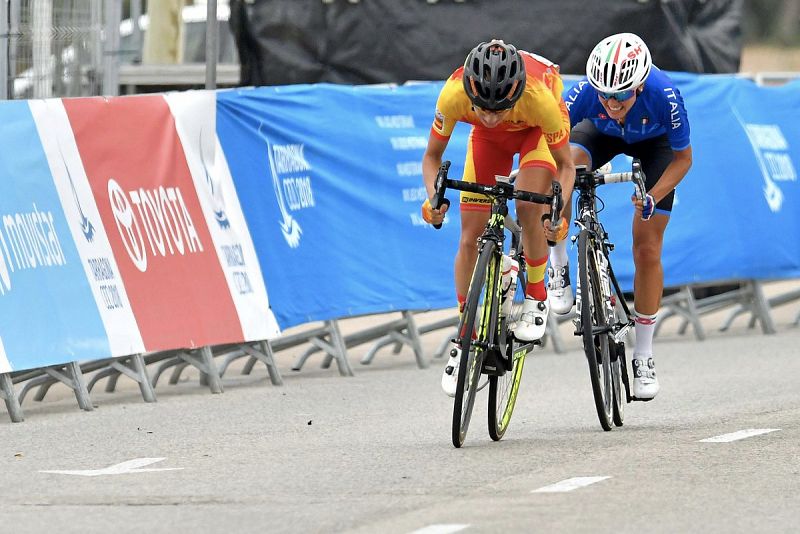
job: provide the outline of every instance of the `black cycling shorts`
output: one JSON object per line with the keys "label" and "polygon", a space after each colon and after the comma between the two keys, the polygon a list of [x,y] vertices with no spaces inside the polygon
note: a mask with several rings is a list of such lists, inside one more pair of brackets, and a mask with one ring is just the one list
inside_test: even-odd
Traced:
{"label": "black cycling shorts", "polygon": [[[585,119],[573,128],[570,135],[570,143],[585,151],[589,155],[591,170],[598,168],[612,159],[619,154],[625,154],[631,157],[640,159],[646,178],[646,187],[649,191],[660,178],[666,168],[673,159],[674,153],[670,145],[666,134],[639,142],[629,144],[619,137],[602,134],[589,119]],[[671,214],[674,197],[674,189],[656,204],[656,213]]]}

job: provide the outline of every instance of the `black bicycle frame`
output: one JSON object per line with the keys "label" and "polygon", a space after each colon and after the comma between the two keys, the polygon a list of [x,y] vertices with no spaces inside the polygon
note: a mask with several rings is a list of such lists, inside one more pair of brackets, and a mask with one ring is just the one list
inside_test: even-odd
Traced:
{"label": "black bicycle frame", "polygon": [[575,188],[580,193],[577,200],[579,225],[587,230],[593,235],[595,242],[601,245],[603,254],[606,258],[609,276],[620,303],[628,320],[626,324],[616,322],[612,327],[615,333],[625,327],[633,324],[632,314],[623,295],[623,293],[614,273],[612,265],[609,259],[609,252],[614,249],[614,245],[609,241],[609,237],[598,217],[596,208],[597,200],[596,189],[602,182],[591,172],[579,170],[576,175]]}

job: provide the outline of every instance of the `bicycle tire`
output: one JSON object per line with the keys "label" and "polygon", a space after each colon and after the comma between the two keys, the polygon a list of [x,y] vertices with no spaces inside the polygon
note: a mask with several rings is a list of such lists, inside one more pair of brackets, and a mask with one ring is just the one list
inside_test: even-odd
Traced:
{"label": "bicycle tire", "polygon": [[458,336],[461,353],[452,422],[452,444],[459,449],[465,440],[473,409],[485,353],[485,349],[490,337],[489,325],[492,321],[492,313],[496,317],[499,307],[498,296],[499,270],[500,256],[496,251],[497,245],[492,241],[486,241],[480,250],[469,288],[465,307],[459,326]]}
{"label": "bicycle tire", "polygon": [[613,395],[614,394],[612,419],[615,426],[619,427],[623,426],[624,420],[624,409],[627,402],[627,395],[623,383],[623,378],[628,374],[622,370],[625,365],[625,356],[624,343],[613,343],[612,375]]}
{"label": "bicycle tire", "polygon": [[603,429],[607,431],[612,430],[613,406],[613,378],[611,366],[611,350],[609,336],[606,332],[594,334],[594,330],[606,328],[608,322],[604,312],[604,303],[596,259],[596,245],[591,233],[584,229],[578,235],[578,260],[581,297],[581,309],[580,313],[583,344],[590,372],[594,401],[599,421]]}
{"label": "bicycle tire", "polygon": [[[531,349],[518,349],[519,344],[514,344],[510,326],[521,316],[522,301],[513,303],[511,316],[507,322],[509,345],[506,349],[511,351],[512,362],[511,369],[501,376],[489,376],[488,428],[490,436],[494,441],[499,441],[504,435],[508,427],[515,405],[521,381],[525,358]],[[517,294],[522,295],[524,299],[526,281],[524,271],[522,267],[518,276]]]}

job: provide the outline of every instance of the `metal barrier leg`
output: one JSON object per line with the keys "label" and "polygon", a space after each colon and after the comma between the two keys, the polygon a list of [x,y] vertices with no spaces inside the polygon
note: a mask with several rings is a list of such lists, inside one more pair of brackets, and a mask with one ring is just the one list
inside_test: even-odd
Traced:
{"label": "metal barrier leg", "polygon": [[[726,320],[723,324],[719,329],[720,332],[724,332],[729,330],[736,318],[740,315],[748,311],[753,311],[748,309],[748,308],[740,304],[735,307],[729,314]],[[753,316],[751,316],[750,324],[752,329],[752,324]]]}
{"label": "metal barrier leg", "polygon": [[[183,363],[180,358],[176,356],[165,361],[161,363],[154,374],[151,379],[151,385],[155,388],[162,373],[166,371],[170,367],[177,365],[175,364]],[[177,383],[177,378],[175,382],[170,381],[171,385]]]}
{"label": "metal barrier leg", "polygon": [[365,356],[361,359],[360,364],[367,365],[371,363],[380,348],[389,345],[394,345],[393,350],[395,354],[399,353],[404,345],[409,345],[413,350],[418,367],[422,369],[429,367],[424,355],[420,338],[420,330],[417,326],[412,312],[407,310],[402,312],[403,319],[397,323],[393,323],[386,329],[387,334],[377,340]]}
{"label": "metal barrier leg", "polygon": [[686,320],[691,323],[695,333],[695,337],[699,340],[705,340],[706,336],[704,329],[700,321],[700,317],[692,290],[690,286],[684,286],[685,296],[685,303],[687,315]]}
{"label": "metal barrier leg", "polygon": [[138,383],[144,402],[156,402],[156,396],[145,366],[143,355],[137,354],[119,361],[112,362],[111,366],[119,372],[113,377],[116,381],[120,374],[124,374]]}
{"label": "metal barrier leg", "polygon": [[92,411],[93,407],[86,384],[86,383],[79,365],[78,362],[71,362],[66,366],[67,372],[71,380],[71,386],[74,392],[80,408],[86,411]]}
{"label": "metal barrier leg", "polygon": [[407,323],[407,333],[419,369],[424,369],[428,367],[428,362],[425,358],[420,339],[420,333],[418,328],[414,319],[413,313],[409,311],[403,311],[403,316]]}
{"label": "metal barrier leg", "polygon": [[343,376],[354,376],[348,360],[346,346],[338,326],[338,322],[334,320],[326,322],[330,330],[331,341],[335,350],[329,353],[336,359],[340,374]]}
{"label": "metal barrier leg", "polygon": [[243,351],[240,350],[229,353],[225,358],[222,364],[219,369],[220,376],[224,376],[228,368],[232,362],[248,355]]}
{"label": "metal barrier leg", "polygon": [[249,375],[252,371],[254,367],[258,360],[254,358],[250,357],[243,368],[241,374],[244,375]]}
{"label": "metal barrier leg", "polygon": [[10,375],[8,373],[0,374],[0,396],[5,402],[10,418],[12,422],[20,422],[24,421],[24,415],[15,391],[13,385]]}
{"label": "metal barrier leg", "polygon": [[45,377],[42,377],[42,381],[40,386],[34,398],[35,402],[41,402],[44,398],[49,390],[57,381],[50,379],[49,380]]}
{"label": "metal barrier leg", "polygon": [[449,353],[448,349],[452,344],[452,340],[459,334],[457,329],[453,331],[452,330],[452,334],[444,338],[437,349],[434,355],[434,359],[438,359],[443,358],[446,354],[449,358]]}
{"label": "metal barrier leg", "polygon": [[223,388],[221,378],[216,367],[211,349],[209,346],[203,346],[200,350],[201,361],[194,363],[200,370],[201,372],[207,375],[208,384],[212,393],[223,393]]}
{"label": "metal barrier leg", "polygon": [[67,364],[47,367],[41,370],[46,374],[33,378],[25,383],[18,396],[19,402],[22,403],[25,397],[30,390],[38,386],[40,389],[37,393],[35,400],[42,401],[46,393],[53,384],[60,382],[72,389],[75,395],[80,408],[86,411],[93,411],[93,406],[89,394],[85,379],[78,363],[72,362]]}
{"label": "metal barrier leg", "polygon": [[[87,384],[87,388],[90,394],[93,389],[96,383],[104,378],[111,376],[113,374],[118,374],[118,371],[110,366],[94,374]],[[109,392],[107,387],[105,392]]]}
{"label": "metal barrier leg", "polygon": [[[105,388],[105,392],[109,393],[113,393],[115,391],[117,383],[119,376],[119,372],[111,373]],[[112,367],[113,369],[113,364]]]}
{"label": "metal barrier leg", "polygon": [[170,376],[169,384],[174,385],[178,384],[181,375],[183,371],[191,363],[179,359],[166,362],[165,361],[162,365],[163,368],[167,368],[173,366],[175,366]]}
{"label": "metal barrier leg", "polygon": [[312,354],[319,351],[324,351],[326,355],[321,366],[324,368],[328,368],[333,360],[336,360],[341,376],[353,376],[353,372],[347,359],[347,353],[346,344],[338,326],[338,321],[334,320],[329,320],[324,322],[324,327],[318,330],[310,332],[306,340],[314,346],[317,350],[308,349],[292,364],[292,371],[299,371]]}
{"label": "metal barrier leg", "polygon": [[748,282],[751,286],[751,296],[754,314],[757,315],[761,323],[763,334],[774,334],[776,330],[771,314],[769,304],[763,292],[763,288],[761,282],[757,280],[752,280]]}
{"label": "metal barrier leg", "polygon": [[659,317],[656,326],[656,336],[660,330],[661,325],[669,318],[675,315],[680,317],[683,320],[678,329],[679,334],[684,335],[689,325],[693,326],[695,337],[699,340],[704,340],[706,336],[700,320],[700,314],[691,287],[687,286],[682,286],[678,292],[662,300],[662,311],[659,311]]}
{"label": "metal barrier leg", "polygon": [[384,346],[391,344],[395,342],[388,334],[375,342],[368,352],[364,355],[360,361],[360,365],[369,365],[372,361],[376,355],[378,350]]}
{"label": "metal barrier leg", "polygon": [[132,357],[132,361],[135,371],[139,377],[137,381],[144,400],[149,403],[157,401],[156,395],[149,378],[143,356],[142,354],[137,354]]}
{"label": "metal barrier leg", "polygon": [[273,385],[279,386],[283,384],[282,378],[278,369],[275,363],[272,350],[268,342],[266,340],[258,342],[259,351],[251,346],[244,344],[240,345],[241,350],[247,355],[251,357],[251,362],[260,361],[265,364],[271,381]]}

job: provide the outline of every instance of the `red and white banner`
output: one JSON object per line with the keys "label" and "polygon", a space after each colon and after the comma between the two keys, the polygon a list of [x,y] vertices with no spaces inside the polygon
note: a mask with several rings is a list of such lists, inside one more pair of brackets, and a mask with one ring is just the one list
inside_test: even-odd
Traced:
{"label": "red and white banner", "polygon": [[[243,341],[247,338],[236,306],[240,296],[232,296],[232,287],[237,281],[228,261],[224,269],[219,257],[225,246],[235,247],[228,254],[241,253],[241,263],[246,263],[244,250],[233,246],[249,239],[233,238],[221,243],[213,238],[208,222],[214,218],[214,204],[209,198],[209,186],[197,189],[196,182],[210,183],[201,174],[209,172],[217,183],[224,180],[214,175],[216,159],[211,151],[211,165],[203,165],[199,128],[193,168],[197,179],[193,176],[169,106],[162,95],[133,97],[66,99],[63,103],[92,194],[146,350],[151,351]],[[262,290],[258,301],[251,299],[252,306],[260,306],[265,323],[259,328],[248,322],[247,333],[274,335],[278,331],[271,320],[266,295]],[[208,144],[214,151],[215,137],[212,121]],[[239,208],[225,210],[230,218]],[[247,272],[252,288],[256,277]],[[213,98],[208,111],[213,118]],[[186,127],[186,132],[196,132],[192,127]],[[243,229],[237,220],[236,231]]]}
{"label": "red and white banner", "polygon": [[246,340],[259,340],[274,337],[278,332],[277,324],[269,307],[265,285],[256,254],[226,160],[216,134],[216,93],[211,91],[192,91],[180,93],[171,93],[165,96],[175,120],[175,124],[213,242],[238,314],[240,323]]}

